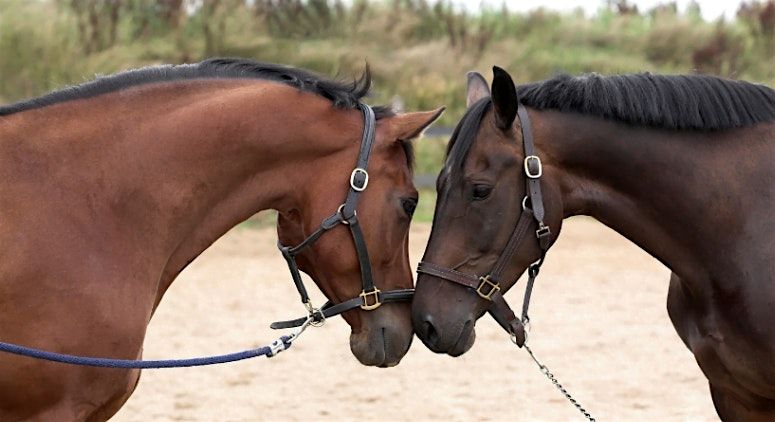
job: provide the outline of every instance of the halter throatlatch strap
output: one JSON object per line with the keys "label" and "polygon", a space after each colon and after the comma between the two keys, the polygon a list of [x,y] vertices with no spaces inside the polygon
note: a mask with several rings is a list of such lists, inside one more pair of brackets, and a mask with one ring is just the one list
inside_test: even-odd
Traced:
{"label": "halter throatlatch strap", "polygon": [[[299,244],[293,247],[284,246],[278,241],[278,246],[289,267],[293,281],[308,312],[308,316],[292,320],[275,322],[269,327],[277,329],[301,326],[310,316],[318,325],[328,318],[356,308],[367,310],[377,309],[382,303],[411,300],[415,289],[405,289],[383,292],[375,287],[366,242],[358,220],[356,210],[360,193],[366,189],[369,183],[368,164],[375,140],[376,120],[373,110],[368,105],[360,104],[359,107],[363,113],[364,121],[364,128],[358,156],[355,167],[349,176],[349,188],[345,201],[334,214],[324,220],[318,229]],[[313,308],[295,259],[296,255],[319,239],[322,235],[340,224],[348,226],[355,248],[360,268],[362,287],[362,292],[356,297],[337,304],[328,301],[321,309]]]}
{"label": "halter throatlatch strap", "polygon": [[[523,170],[526,177],[526,189],[522,212],[506,245],[489,274],[480,277],[464,273],[427,262],[420,262],[417,271],[473,289],[481,298],[490,302],[487,310],[493,317],[513,338],[516,344],[521,347],[526,342],[526,326],[529,322],[528,309],[533,286],[550,244],[551,232],[544,222],[545,211],[540,182],[543,172],[542,163],[536,152],[529,116],[525,107],[518,104],[518,114],[523,140],[525,157],[523,163]],[[535,221],[535,234],[541,253],[540,259],[528,267],[528,276],[521,318],[515,314],[502,295],[500,283],[503,272],[524,240],[528,237],[530,226]]]}

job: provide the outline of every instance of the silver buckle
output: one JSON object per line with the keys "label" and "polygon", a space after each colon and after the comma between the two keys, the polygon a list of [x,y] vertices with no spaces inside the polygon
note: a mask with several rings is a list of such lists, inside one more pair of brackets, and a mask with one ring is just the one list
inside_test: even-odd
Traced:
{"label": "silver buckle", "polygon": [[[350,177],[350,185],[352,189],[358,192],[364,191],[368,185],[369,180],[369,176],[368,172],[364,169],[358,167],[353,170]],[[365,177],[364,181],[362,186],[356,186],[355,182],[355,178],[357,173],[362,173]]]}
{"label": "silver buckle", "polygon": [[[539,179],[542,175],[542,165],[541,161],[539,157],[534,155],[531,155],[524,158],[524,169],[526,174],[528,178],[535,179]],[[538,168],[537,173],[531,173],[529,164],[530,160],[534,160],[537,164]]]}

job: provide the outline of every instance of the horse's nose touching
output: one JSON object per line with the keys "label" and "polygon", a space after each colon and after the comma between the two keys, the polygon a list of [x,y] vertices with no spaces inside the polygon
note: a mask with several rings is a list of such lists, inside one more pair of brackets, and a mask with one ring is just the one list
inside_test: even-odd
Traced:
{"label": "horse's nose touching", "polygon": [[397,365],[409,349],[414,334],[412,328],[408,303],[388,303],[381,306],[377,309],[367,312],[361,312],[362,323],[360,330],[351,332],[350,341],[351,351],[362,364],[370,366],[385,367],[391,367]]}
{"label": "horse's nose touching", "polygon": [[475,340],[475,327],[476,316],[465,310],[474,307],[462,306],[456,306],[460,300],[465,300],[465,295],[457,300],[445,300],[445,290],[453,286],[441,283],[425,275],[419,275],[416,289],[416,293],[412,306],[412,323],[417,337],[431,350],[437,353],[445,353],[455,357],[461,355],[470,349]]}

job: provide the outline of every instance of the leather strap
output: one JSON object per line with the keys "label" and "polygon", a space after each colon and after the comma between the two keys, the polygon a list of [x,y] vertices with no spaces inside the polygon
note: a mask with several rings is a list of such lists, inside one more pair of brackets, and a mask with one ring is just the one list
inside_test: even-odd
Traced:
{"label": "leather strap", "polygon": [[355,215],[355,211],[359,195],[368,186],[368,174],[367,172],[368,164],[375,139],[376,121],[373,110],[367,105],[359,104],[364,115],[364,130],[362,135],[360,151],[356,162],[356,166],[350,176],[350,182],[351,186],[346,198],[342,212],[343,218],[348,219]]}
{"label": "leather strap", "polygon": [[503,329],[515,337],[516,344],[521,347],[524,343],[526,337],[525,332],[525,328],[522,320],[520,320],[505,300],[501,293],[497,292],[492,298],[492,304],[488,310],[488,312]]}
{"label": "leather strap", "polygon": [[526,177],[526,195],[530,198],[532,210],[536,220],[542,225],[544,220],[545,212],[540,183],[540,177],[529,177],[529,173],[534,175],[542,173],[542,166],[539,159],[531,159],[528,157],[538,157],[535,148],[530,120],[526,108],[521,104],[518,105],[518,112],[523,140],[525,158],[524,165],[528,177]]}
{"label": "leather strap", "polygon": [[354,215],[348,222],[349,226],[355,246],[357,256],[361,272],[362,283],[363,291],[368,293],[375,290],[368,251],[363,234],[356,216]]}
{"label": "leather strap", "polygon": [[[323,317],[320,320],[326,319],[335,316],[353,309],[359,308],[364,302],[361,297],[356,297],[335,305],[330,301],[326,302],[320,310]],[[414,289],[401,289],[377,293],[381,303],[386,303],[411,300],[414,293]],[[302,325],[309,316],[299,318],[285,321],[278,321],[271,324],[269,328],[276,329],[281,329],[297,327]]]}
{"label": "leather strap", "polygon": [[480,281],[479,277],[443,267],[437,265],[429,262],[422,261],[418,265],[417,272],[426,274],[453,282],[469,288],[476,289],[478,288]]}
{"label": "leather strap", "polygon": [[[484,299],[490,301],[487,310],[497,323],[513,336],[515,343],[521,347],[526,342],[526,332],[525,325],[529,322],[528,309],[534,283],[550,244],[551,232],[544,222],[545,211],[540,182],[543,170],[541,162],[536,153],[529,116],[524,106],[519,103],[518,111],[524,147],[525,158],[523,164],[526,181],[526,189],[522,212],[507,243],[489,274],[483,277],[479,277],[424,261],[419,263],[417,272],[426,274],[452,282],[474,290]],[[528,267],[529,276],[523,301],[522,316],[518,318],[502,295],[499,284],[503,272],[526,237],[532,221],[536,221],[537,229],[535,235],[541,250],[541,259]]]}
{"label": "leather strap", "polygon": [[[294,283],[300,295],[301,300],[311,313],[306,317],[293,320],[276,322],[270,325],[275,329],[301,326],[308,317],[317,317],[321,320],[357,308],[367,310],[376,309],[381,303],[410,300],[415,289],[404,289],[382,292],[375,288],[366,242],[357,217],[356,209],[360,194],[369,185],[368,164],[375,140],[376,120],[374,112],[368,105],[359,104],[364,120],[364,128],[356,165],[350,175],[349,182],[350,186],[345,201],[334,214],[324,220],[319,228],[297,245],[292,247],[285,246],[278,242],[278,247],[287,263]],[[361,273],[362,293],[356,297],[335,305],[329,301],[318,311],[313,310],[307,290],[303,283],[299,269],[295,259],[296,255],[314,243],[324,234],[340,224],[348,225],[354,243]]]}
{"label": "leather strap", "polygon": [[493,281],[499,282],[503,271],[508,264],[512,259],[517,249],[524,239],[529,227],[533,220],[533,214],[529,208],[525,208],[522,212],[519,219],[505,248],[499,257],[490,273],[490,276]]}
{"label": "leather strap", "polygon": [[307,303],[310,301],[307,290],[304,285],[293,253],[290,248],[282,245],[278,242],[278,246],[284,259],[285,259],[292,277],[295,286],[300,295],[301,303]]}

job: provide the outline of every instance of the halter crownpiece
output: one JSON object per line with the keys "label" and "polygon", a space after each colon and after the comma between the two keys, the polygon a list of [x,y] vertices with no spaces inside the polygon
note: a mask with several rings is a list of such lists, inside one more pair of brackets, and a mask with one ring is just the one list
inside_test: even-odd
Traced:
{"label": "halter crownpiece", "polygon": [[[364,104],[358,104],[364,116],[364,129],[359,153],[356,164],[349,177],[349,189],[344,203],[339,206],[334,214],[324,220],[318,229],[297,245],[292,247],[282,245],[278,240],[278,246],[288,265],[293,281],[308,312],[307,316],[293,320],[274,322],[269,326],[274,329],[280,329],[301,326],[309,318],[313,319],[313,324],[321,325],[328,318],[358,308],[367,311],[374,310],[384,303],[411,300],[415,289],[401,289],[383,292],[374,285],[370,261],[366,244],[357,216],[356,208],[360,193],[366,189],[369,183],[368,164],[375,138],[376,128],[376,118],[372,108]],[[358,296],[337,304],[328,301],[320,308],[314,308],[302,280],[295,257],[304,249],[310,246],[324,234],[340,224],[348,226],[352,236],[361,271],[362,291]]]}
{"label": "halter crownpiece", "polygon": [[[478,296],[490,303],[487,310],[499,324],[509,333],[516,344],[522,348],[526,340],[526,328],[529,323],[528,309],[533,286],[550,244],[551,230],[544,222],[545,211],[540,182],[543,172],[542,163],[536,152],[528,113],[522,104],[518,104],[518,111],[523,141],[525,157],[523,167],[526,178],[526,194],[522,202],[522,213],[505,247],[490,272],[483,276],[468,274],[424,261],[419,263],[417,272],[426,274],[464,286],[475,291]],[[504,298],[500,286],[501,275],[519,246],[525,239],[532,222],[536,223],[535,235],[541,251],[540,259],[528,267],[528,280],[525,292],[521,317],[517,317]]]}

